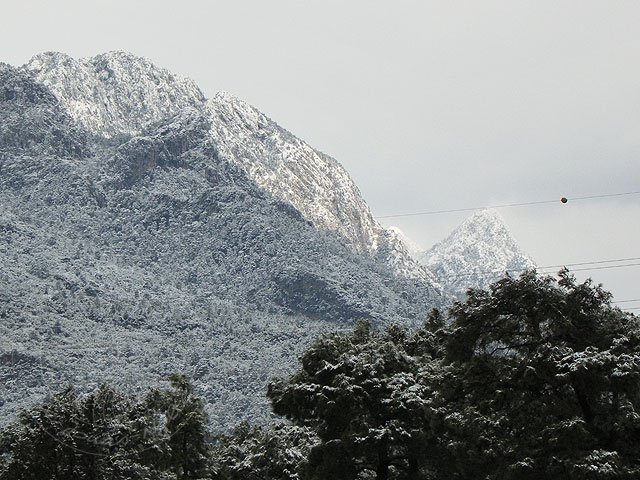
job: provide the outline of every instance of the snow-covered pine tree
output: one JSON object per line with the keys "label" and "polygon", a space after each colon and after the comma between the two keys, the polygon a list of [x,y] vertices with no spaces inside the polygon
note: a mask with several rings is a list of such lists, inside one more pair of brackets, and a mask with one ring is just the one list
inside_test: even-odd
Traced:
{"label": "snow-covered pine tree", "polygon": [[610,305],[611,294],[589,281],[579,284],[566,270],[560,272],[560,280],[528,272],[517,278],[507,277],[491,285],[488,290],[471,290],[465,302],[455,304],[451,311],[453,321],[447,343],[448,369],[440,390],[445,438],[462,478],[521,479],[630,479],[640,477],[640,319]]}

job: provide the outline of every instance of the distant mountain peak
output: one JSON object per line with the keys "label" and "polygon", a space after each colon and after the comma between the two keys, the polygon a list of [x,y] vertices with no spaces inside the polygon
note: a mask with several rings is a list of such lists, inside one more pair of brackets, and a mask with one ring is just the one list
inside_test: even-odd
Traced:
{"label": "distant mountain peak", "polygon": [[510,235],[503,218],[495,208],[488,208],[486,209],[480,210],[475,213],[464,221],[462,225],[468,228],[472,225],[479,226],[483,228],[487,228],[499,230]]}
{"label": "distant mountain peak", "polygon": [[484,288],[508,271],[515,272],[535,267],[535,262],[521,250],[499,213],[493,209],[487,209],[478,212],[469,217],[446,238],[421,255],[420,262],[433,273],[444,286],[447,292],[459,298],[464,297],[467,288]]}

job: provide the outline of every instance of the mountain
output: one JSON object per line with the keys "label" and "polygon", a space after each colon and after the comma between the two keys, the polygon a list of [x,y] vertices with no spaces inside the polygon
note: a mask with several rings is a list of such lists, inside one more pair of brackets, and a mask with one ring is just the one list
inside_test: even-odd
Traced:
{"label": "mountain", "polygon": [[358,189],[344,168],[334,159],[316,150],[284,129],[253,107],[227,93],[218,93],[207,104],[214,126],[212,133],[224,156],[237,161],[259,185],[279,198],[288,202],[320,228],[340,233],[356,250],[364,252],[375,250],[381,230],[371,214]]}
{"label": "mountain", "polygon": [[358,252],[371,254],[388,265],[399,275],[427,282],[437,288],[441,288],[436,279],[416,262],[404,246],[393,233],[383,228],[375,219],[347,171],[333,158],[316,150],[281,127],[255,108],[227,93],[223,92],[215,95],[206,105],[213,124],[212,135],[220,149],[220,154],[239,165],[262,187],[278,198],[291,204],[318,228],[338,233],[352,249]]}
{"label": "mountain", "polygon": [[206,403],[214,426],[226,429],[240,419],[264,421],[270,414],[263,392],[268,378],[288,371],[307,344],[321,332],[349,327],[356,319],[366,318],[377,324],[422,322],[430,308],[447,303],[438,284],[375,222],[351,179],[336,161],[316,151],[248,105],[223,93],[207,101],[194,84],[135,56],[117,52],[77,61],[63,54],[40,54],[20,69],[0,64],[0,373],[0,417],[7,421],[21,406],[35,402],[70,383],[87,390],[106,381],[132,391],[156,384],[174,371],[189,374]]}
{"label": "mountain", "polygon": [[506,226],[501,216],[494,210],[489,209],[478,212],[467,219],[445,239],[418,256],[419,261],[438,278],[447,293],[459,299],[463,299],[468,288],[485,288],[507,272],[518,272],[536,267],[535,262],[521,250]]}
{"label": "mountain", "polygon": [[416,278],[440,288],[436,279],[412,258],[400,243],[375,220],[354,182],[346,171],[335,159],[318,151],[277,124],[255,108],[227,93],[221,92],[208,100],[191,80],[176,76],[167,70],[155,66],[148,60],[123,52],[112,52],[77,61],[65,54],[50,52],[35,56],[26,66],[36,79],[51,89],[70,115],[88,131],[96,135],[108,137],[125,134],[139,134],[145,126],[190,107],[202,112],[212,121],[210,133],[216,143],[219,155],[243,168],[257,184],[278,198],[292,205],[317,227],[338,233],[354,251],[372,254],[389,265],[400,275]]}
{"label": "mountain", "polygon": [[85,130],[93,134],[108,137],[120,134],[138,135],[145,126],[178,112],[187,107],[200,108],[206,99],[193,80],[175,75],[165,69],[157,67],[148,60],[125,52],[110,52],[87,59],[76,60],[64,53],[47,52],[34,56],[24,67],[32,73],[35,79],[50,89],[66,110]]}
{"label": "mountain", "polygon": [[39,155],[62,156],[81,156],[86,153],[86,140],[83,132],[75,126],[74,122],[49,89],[32,79],[30,75],[0,62],[0,84],[3,88],[0,92],[0,140],[2,147],[1,152],[5,155],[10,153],[18,155],[26,151]]}

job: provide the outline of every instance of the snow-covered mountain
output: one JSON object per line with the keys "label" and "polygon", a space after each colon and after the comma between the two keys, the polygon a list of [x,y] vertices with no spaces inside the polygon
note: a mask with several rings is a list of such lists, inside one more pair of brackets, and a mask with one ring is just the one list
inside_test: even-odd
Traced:
{"label": "snow-covered mountain", "polygon": [[526,269],[535,268],[535,262],[522,251],[506,226],[501,216],[495,210],[489,209],[478,212],[467,219],[445,239],[418,256],[419,261],[436,276],[449,294],[461,299],[463,299],[468,288],[484,288],[502,276],[507,271],[516,273]]}
{"label": "snow-covered mountain", "polygon": [[368,253],[389,264],[401,275],[419,279],[440,288],[435,278],[412,258],[394,235],[386,231],[374,218],[351,177],[335,159],[318,151],[280,126],[255,108],[223,91],[207,101],[194,82],[157,67],[146,59],[122,52],[111,52],[87,59],[76,60],[62,53],[46,53],[35,56],[25,67],[34,74],[36,79],[51,89],[70,115],[87,130],[97,135],[112,137],[118,134],[137,135],[147,126],[186,108],[195,108],[207,115],[211,123],[211,135],[214,139],[220,155],[243,168],[256,183],[279,199],[291,204],[318,228],[336,232],[357,252]]}
{"label": "snow-covered mountain", "polygon": [[214,424],[225,428],[240,418],[264,419],[269,411],[262,391],[267,380],[292,366],[300,352],[319,332],[347,327],[362,317],[378,324],[422,322],[430,308],[446,303],[439,286],[395,238],[378,226],[345,169],[242,102],[222,93],[207,101],[194,84],[129,54],[111,53],[78,62],[63,54],[41,54],[22,69],[0,64],[0,382],[0,422],[21,406],[69,383],[89,387],[108,381],[126,388],[143,388],[178,370],[190,375],[208,403]]}
{"label": "snow-covered mountain", "polygon": [[116,51],[98,55],[92,58],[76,60],[64,53],[48,52],[34,56],[24,67],[35,76],[37,81],[50,88],[69,114],[85,129],[94,134],[109,137],[119,134],[138,134],[146,126],[188,107],[200,108],[206,99],[196,84],[191,80],[174,74],[165,69],[157,67],[148,60],[125,52]]}

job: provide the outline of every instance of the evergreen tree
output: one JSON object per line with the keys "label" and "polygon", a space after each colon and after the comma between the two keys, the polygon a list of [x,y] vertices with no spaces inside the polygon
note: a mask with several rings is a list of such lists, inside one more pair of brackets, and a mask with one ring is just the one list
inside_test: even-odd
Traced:
{"label": "evergreen tree", "polygon": [[465,303],[457,303],[451,310],[453,325],[446,347],[448,360],[447,374],[439,395],[446,435],[460,478],[523,479],[606,479],[640,478],[640,325],[637,318],[610,306],[610,294],[590,281],[580,284],[566,271],[561,271],[559,281],[527,272],[517,279],[508,277],[496,282],[487,291],[471,290]]}
{"label": "evergreen tree", "polygon": [[[302,368],[287,381],[277,380],[269,385],[268,394],[275,412],[285,416],[300,425],[312,427],[322,441],[310,451],[307,473],[308,478],[355,478],[360,474],[374,475],[376,479],[401,478],[422,478],[431,429],[425,427],[431,412],[429,388],[420,379],[429,368],[430,356],[422,338],[412,337],[402,328],[393,327],[383,332],[374,332],[368,323],[360,322],[352,334],[336,334],[323,336],[306,351],[301,360]],[[421,355],[409,355],[408,347],[421,351]]]}
{"label": "evergreen tree", "polygon": [[202,400],[194,395],[192,386],[184,375],[175,374],[170,377],[172,390],[154,391],[149,395],[149,403],[162,412],[166,419],[167,442],[169,449],[169,459],[171,468],[176,474],[179,479],[200,478],[205,475],[208,451],[206,440],[207,435],[206,431],[207,419]]}
{"label": "evergreen tree", "polygon": [[2,478],[8,480],[18,480],[34,478],[71,479],[78,475],[79,471],[76,461],[76,441],[73,434],[76,426],[76,393],[70,388],[53,397],[47,404],[21,413],[18,423],[12,425],[2,432],[0,444],[2,456],[6,459]]}
{"label": "evergreen tree", "polygon": [[171,380],[173,389],[167,390],[154,390],[141,399],[126,396],[107,386],[103,386],[91,394],[79,397],[71,387],[44,404],[22,412],[17,422],[11,425],[0,434],[0,480],[30,480],[36,478],[56,480],[78,479],[115,480],[173,480],[191,478],[205,478],[206,472],[207,446],[205,442],[206,417],[203,412],[202,401],[194,396],[190,385],[183,376],[173,376]]}
{"label": "evergreen tree", "polygon": [[246,423],[241,423],[231,434],[217,436],[213,451],[212,460],[215,480],[239,480],[250,479],[273,480],[287,479],[294,480],[300,479],[311,447],[316,443],[317,439],[310,429],[282,424],[259,428],[250,426]]}
{"label": "evergreen tree", "polygon": [[289,380],[278,379],[269,384],[268,395],[275,411],[301,425],[313,428],[321,441],[310,450],[305,472],[305,478],[417,478],[510,480],[515,479],[631,479],[640,477],[640,325],[638,318],[611,306],[611,294],[589,281],[578,284],[567,271],[561,271],[558,281],[529,271],[518,278],[506,277],[485,290],[471,290],[466,301],[455,303],[447,320],[435,310],[424,327],[412,332],[395,326],[378,333],[362,322],[350,334],[324,335],[303,354],[300,368]]}

